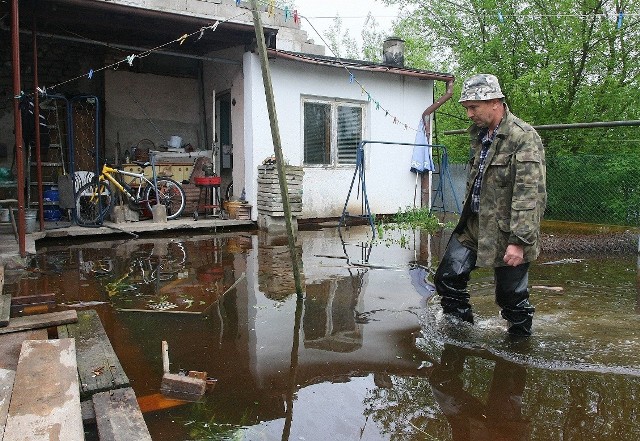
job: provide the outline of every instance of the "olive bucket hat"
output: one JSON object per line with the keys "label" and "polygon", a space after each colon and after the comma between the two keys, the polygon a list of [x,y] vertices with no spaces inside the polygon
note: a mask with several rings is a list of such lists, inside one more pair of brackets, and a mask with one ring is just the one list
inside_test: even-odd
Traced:
{"label": "olive bucket hat", "polygon": [[463,82],[461,95],[459,102],[474,100],[487,100],[504,98],[499,82],[496,76],[489,74],[478,74],[468,78]]}

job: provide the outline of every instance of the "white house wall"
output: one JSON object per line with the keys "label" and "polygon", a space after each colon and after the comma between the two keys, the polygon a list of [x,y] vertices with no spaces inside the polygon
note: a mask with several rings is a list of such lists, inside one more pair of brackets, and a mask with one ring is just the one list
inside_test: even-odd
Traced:
{"label": "white house wall", "polygon": [[[368,102],[365,112],[365,140],[413,144],[421,114],[432,102],[432,81],[419,80],[394,74],[375,73],[353,70],[353,74],[371,96],[371,102],[356,82],[349,82],[349,73],[343,68],[316,65],[278,58],[269,60],[283,152],[286,161],[292,165],[302,165],[303,157],[302,105],[300,99],[304,96],[336,98]],[[398,209],[413,205],[416,179],[410,168],[413,146],[370,144],[365,150],[366,165],[365,170],[368,200],[373,214],[396,213]],[[257,196],[256,167],[274,153],[259,59],[256,54],[246,53],[244,57],[245,103],[245,183],[247,199],[254,207]],[[355,166],[314,166],[304,168],[303,201],[302,218],[337,217],[341,215],[355,170]],[[352,214],[361,214],[361,200],[357,198],[357,177],[347,209]],[[377,110],[375,100],[382,107]],[[256,219],[256,209],[252,215]]]}

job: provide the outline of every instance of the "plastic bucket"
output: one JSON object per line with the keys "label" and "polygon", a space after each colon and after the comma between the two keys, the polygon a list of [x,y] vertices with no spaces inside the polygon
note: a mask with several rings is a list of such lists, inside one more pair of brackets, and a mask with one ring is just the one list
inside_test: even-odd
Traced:
{"label": "plastic bucket", "polygon": [[44,220],[49,221],[57,221],[61,219],[62,215],[59,206],[59,192],[57,187],[48,187],[43,193],[43,201],[45,202],[45,206],[43,210],[43,216]]}

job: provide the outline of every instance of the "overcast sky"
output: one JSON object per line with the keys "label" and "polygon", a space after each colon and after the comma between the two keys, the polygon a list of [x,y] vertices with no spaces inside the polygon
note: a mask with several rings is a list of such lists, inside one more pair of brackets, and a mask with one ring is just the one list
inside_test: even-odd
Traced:
{"label": "overcast sky", "polygon": [[[361,39],[360,35],[365,23],[367,15],[371,12],[380,26],[380,30],[390,33],[391,25],[397,14],[397,7],[388,7],[376,0],[295,0],[295,4],[299,14],[307,18],[322,35],[333,23],[333,18],[338,15],[341,17],[344,29],[349,29],[349,34],[361,44]],[[302,19],[301,26],[317,44],[324,44],[306,20]]]}

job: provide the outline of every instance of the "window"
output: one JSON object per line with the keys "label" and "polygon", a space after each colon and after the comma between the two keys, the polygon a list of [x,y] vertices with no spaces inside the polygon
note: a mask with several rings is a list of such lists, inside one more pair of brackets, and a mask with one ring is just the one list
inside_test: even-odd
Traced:
{"label": "window", "polygon": [[304,130],[304,165],[332,165],[355,164],[357,148],[363,137],[364,104],[325,100],[305,100],[303,104]]}

